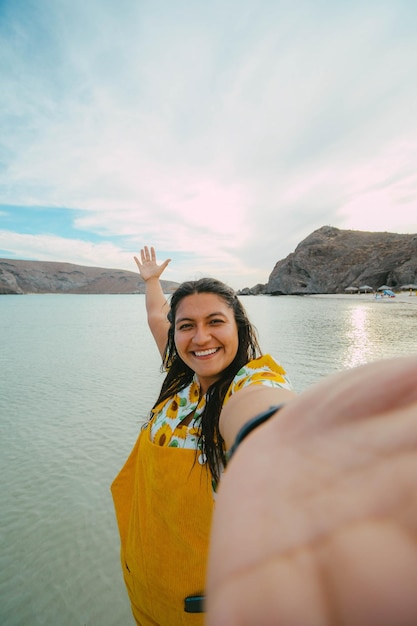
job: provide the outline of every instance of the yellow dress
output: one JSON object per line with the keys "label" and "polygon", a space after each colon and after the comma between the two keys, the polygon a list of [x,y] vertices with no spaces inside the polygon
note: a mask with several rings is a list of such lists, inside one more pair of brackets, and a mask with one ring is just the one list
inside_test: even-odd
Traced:
{"label": "yellow dress", "polygon": [[[200,414],[204,407],[204,401],[199,403],[194,380],[188,388],[155,408],[153,419],[142,431],[128,459],[111,486],[121,541],[121,562],[124,577],[136,623],[141,626],[161,626],[204,625],[204,614],[184,612],[184,599],[188,596],[204,593],[213,498],[211,476],[207,466],[196,452],[196,436],[198,421],[189,425],[185,436],[181,416],[190,414],[193,410]],[[260,384],[289,387],[284,370],[267,354],[247,364],[235,377],[226,395],[225,402],[237,391],[248,384]],[[152,436],[152,429],[156,420],[160,420]]]}

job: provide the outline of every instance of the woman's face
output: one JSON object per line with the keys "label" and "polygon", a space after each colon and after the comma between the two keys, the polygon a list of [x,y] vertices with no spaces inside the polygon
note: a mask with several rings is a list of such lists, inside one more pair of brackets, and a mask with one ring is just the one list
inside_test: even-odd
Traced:
{"label": "woman's face", "polygon": [[174,334],[175,342],[178,354],[185,363],[196,373],[203,393],[207,391],[209,386],[220,378],[222,372],[228,367],[235,357],[238,349],[238,330],[233,311],[219,295],[211,293],[199,293],[184,297],[177,307]]}

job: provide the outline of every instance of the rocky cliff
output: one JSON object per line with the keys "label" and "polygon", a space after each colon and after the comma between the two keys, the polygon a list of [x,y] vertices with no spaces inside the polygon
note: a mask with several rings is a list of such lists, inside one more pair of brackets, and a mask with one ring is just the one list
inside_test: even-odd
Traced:
{"label": "rocky cliff", "polygon": [[[326,225],[311,234],[298,245],[294,252],[277,262],[266,285],[259,284],[254,287],[242,289],[239,293],[243,295],[269,294],[276,295],[295,295],[345,293],[347,288],[367,285],[374,290],[385,284],[397,289],[404,284],[417,284],[417,235],[340,230]],[[113,294],[144,293],[144,284],[137,273],[121,270],[89,267],[63,263],[0,259],[0,294],[46,293]],[[161,280],[165,293],[174,290],[178,283]]]}
{"label": "rocky cliff", "polygon": [[[51,293],[96,294],[121,294],[144,293],[145,285],[137,272],[83,266],[66,263],[18,260],[0,259],[0,294]],[[167,294],[176,287],[177,283],[166,281],[161,281],[164,290]]]}
{"label": "rocky cliff", "polygon": [[275,295],[288,295],[342,293],[349,287],[360,287],[366,284],[376,290],[385,283],[395,289],[403,285],[417,283],[417,235],[382,232],[368,232],[349,230],[341,230],[325,225],[311,234],[298,245],[294,252],[276,263],[263,292]]}

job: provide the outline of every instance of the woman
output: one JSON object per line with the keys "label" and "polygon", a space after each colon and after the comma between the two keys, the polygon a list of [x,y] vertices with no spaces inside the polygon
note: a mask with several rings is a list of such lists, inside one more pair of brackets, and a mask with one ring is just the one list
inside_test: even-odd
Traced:
{"label": "woman", "polygon": [[226,439],[241,426],[239,415],[231,415],[224,423],[221,419],[222,410],[232,396],[255,387],[264,386],[275,391],[274,403],[284,403],[293,397],[284,369],[268,355],[262,357],[254,331],[240,302],[232,289],[212,278],[183,283],[174,293],[168,307],[159,279],[170,260],[158,265],[154,249],[145,247],[141,252],[141,260],[135,258],[140,274],[146,285],[146,303],[149,325],[163,360],[167,374],[149,419],[124,467],[113,483],[112,489],[121,540],[121,558],[124,577],[136,622],[141,625],[178,626],[182,624],[203,624],[203,616],[196,611],[195,597],[204,592],[210,529],[213,505],[213,490],[226,463]]}

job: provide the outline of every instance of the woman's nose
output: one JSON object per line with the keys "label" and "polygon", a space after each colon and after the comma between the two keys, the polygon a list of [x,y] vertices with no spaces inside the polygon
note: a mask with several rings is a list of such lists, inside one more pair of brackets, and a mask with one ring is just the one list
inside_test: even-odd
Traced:
{"label": "woman's nose", "polygon": [[194,339],[195,343],[202,344],[209,340],[211,335],[209,329],[205,326],[201,325],[203,326],[196,326],[195,334],[194,335]]}

